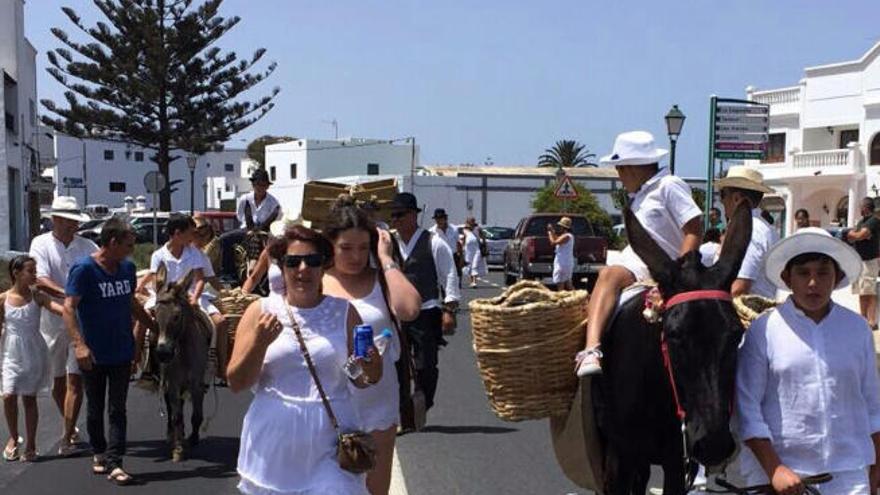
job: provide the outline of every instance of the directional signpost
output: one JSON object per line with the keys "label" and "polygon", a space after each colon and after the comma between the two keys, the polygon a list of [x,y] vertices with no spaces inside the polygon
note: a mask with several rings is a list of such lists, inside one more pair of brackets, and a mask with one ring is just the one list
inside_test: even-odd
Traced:
{"label": "directional signpost", "polygon": [[[713,97],[710,104],[710,134],[709,161],[707,169],[707,190],[705,206],[706,213],[713,205],[713,183],[715,172],[715,161],[719,159],[756,160],[763,159],[767,150],[769,123],[769,105],[761,104],[746,100]],[[708,228],[708,215],[705,215],[705,227]]]}

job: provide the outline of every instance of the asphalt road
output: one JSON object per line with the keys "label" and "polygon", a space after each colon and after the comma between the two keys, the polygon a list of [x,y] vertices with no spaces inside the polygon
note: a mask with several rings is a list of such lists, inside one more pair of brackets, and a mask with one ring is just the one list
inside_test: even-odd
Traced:
{"label": "asphalt road", "polygon": [[[402,479],[396,479],[392,492],[416,495],[481,494],[565,495],[590,493],[568,482],[556,463],[551,445],[548,420],[508,423],[497,419],[489,408],[476,366],[471,339],[468,313],[461,312],[458,330],[440,356],[440,383],[435,407],[429,413],[428,426],[424,431],[399,437],[397,453]],[[126,467],[137,479],[136,485],[120,489],[102,477],[90,474],[90,453],[71,458],[53,457],[61,430],[60,416],[47,396],[39,399],[41,417],[38,447],[44,456],[35,464],[9,463],[0,464],[0,494],[59,494],[150,493],[195,495],[236,493],[237,476],[235,470],[241,421],[250,401],[249,393],[234,395],[226,389],[218,389],[219,412],[198,447],[192,451],[189,459],[179,464],[171,463],[164,439],[164,418],[160,417],[158,397],[132,387],[128,403],[129,456],[125,459]],[[498,295],[502,278],[500,272],[492,272],[478,289],[464,289],[465,300]],[[206,397],[206,415],[210,415],[215,405],[213,394]],[[84,411],[80,419],[80,427],[85,437]]]}

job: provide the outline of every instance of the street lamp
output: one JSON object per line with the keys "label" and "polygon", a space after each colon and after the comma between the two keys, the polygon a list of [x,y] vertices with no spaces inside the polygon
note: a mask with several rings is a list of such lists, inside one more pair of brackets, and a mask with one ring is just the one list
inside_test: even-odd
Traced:
{"label": "street lamp", "polygon": [[672,107],[665,117],[668,135],[670,140],[670,171],[673,175],[675,172],[675,153],[677,140],[683,126],[686,117],[679,109],[677,104]]}
{"label": "street lamp", "polygon": [[197,157],[194,153],[187,154],[186,160],[190,173],[190,215],[194,215],[194,174],[196,167],[197,161]]}

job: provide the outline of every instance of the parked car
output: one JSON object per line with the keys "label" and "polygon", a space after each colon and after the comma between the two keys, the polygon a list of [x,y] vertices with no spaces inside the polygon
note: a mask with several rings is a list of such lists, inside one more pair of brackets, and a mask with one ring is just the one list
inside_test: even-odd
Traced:
{"label": "parked car", "polygon": [[487,263],[491,265],[504,265],[504,253],[507,247],[509,240],[513,238],[515,230],[511,228],[491,226],[483,228],[485,235],[488,250]]}
{"label": "parked car", "polygon": [[552,276],[553,261],[555,253],[547,234],[547,224],[556,224],[564,215],[572,219],[572,233],[575,239],[574,253],[577,263],[574,269],[573,278],[574,285],[583,285],[585,279],[587,288],[592,288],[600,269],[605,266],[608,243],[607,236],[600,236],[585,216],[580,215],[553,213],[543,213],[528,216],[522,219],[517,226],[513,237],[508,243],[504,256],[505,284],[510,285],[521,279],[538,279],[544,281]]}
{"label": "parked car", "polygon": [[107,220],[105,217],[100,219],[94,219],[81,223],[77,234],[92,241],[97,243],[103,225]]}

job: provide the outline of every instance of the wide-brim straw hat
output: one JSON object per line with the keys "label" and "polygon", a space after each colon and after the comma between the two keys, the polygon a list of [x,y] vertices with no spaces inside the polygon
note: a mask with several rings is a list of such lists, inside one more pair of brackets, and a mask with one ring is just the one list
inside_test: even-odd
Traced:
{"label": "wide-brim straw hat", "polygon": [[572,222],[571,218],[567,217],[562,217],[557,223],[557,225],[566,229],[571,230],[572,226]]}
{"label": "wide-brim straw hat", "polygon": [[602,157],[600,160],[600,165],[615,166],[648,165],[657,163],[668,154],[668,150],[655,147],[654,138],[651,133],[644,131],[630,131],[618,135],[615,141],[611,154]]}
{"label": "wide-brim straw hat", "polygon": [[733,188],[756,191],[764,193],[773,193],[775,190],[763,184],[763,177],[762,173],[752,168],[745,166],[732,166],[725,177],[716,181],[716,189],[720,190],[728,187]]}
{"label": "wide-brim straw hat", "polygon": [[765,263],[765,274],[772,283],[783,290],[787,290],[788,286],[783,280],[781,275],[787,263],[796,256],[808,253],[819,253],[824,254],[835,260],[845,275],[836,286],[838,290],[857,280],[862,270],[862,260],[856,251],[848,244],[832,236],[826,231],[818,227],[804,227],[774,245],[768,254]]}
{"label": "wide-brim straw hat", "polygon": [[81,223],[91,220],[91,217],[82,211],[76,198],[72,196],[59,196],[53,199],[51,209],[47,212],[41,215],[46,218],[57,217],[73,220]]}
{"label": "wide-brim straw hat", "polygon": [[286,212],[282,216],[282,217],[270,224],[269,231],[272,236],[277,237],[282,237],[287,229],[288,228],[297,225],[302,225],[306,227],[310,227],[311,223],[304,219],[301,215],[295,218],[291,216]]}

